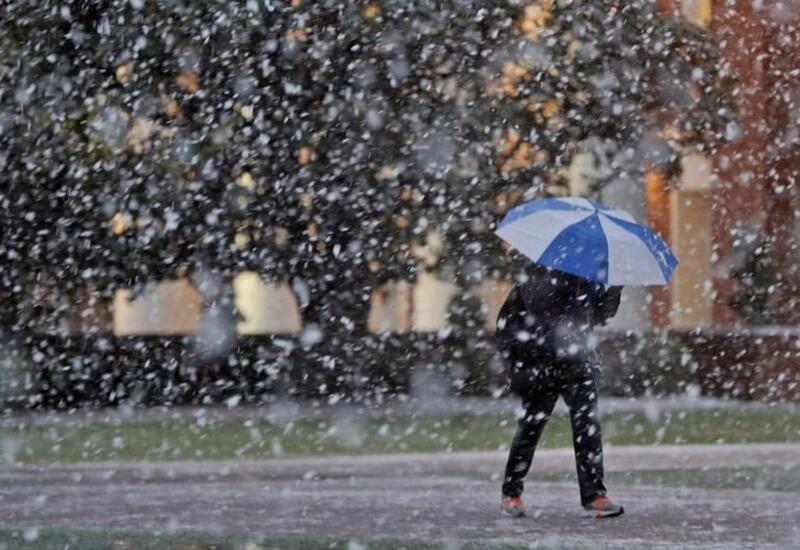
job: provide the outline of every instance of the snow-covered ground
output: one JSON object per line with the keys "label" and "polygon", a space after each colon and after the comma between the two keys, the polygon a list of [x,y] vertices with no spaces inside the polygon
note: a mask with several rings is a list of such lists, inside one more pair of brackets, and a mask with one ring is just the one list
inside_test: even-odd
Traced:
{"label": "snow-covered ground", "polygon": [[[453,540],[512,541],[545,548],[560,548],[586,544],[596,548],[800,548],[800,528],[796,520],[800,494],[790,492],[696,489],[638,485],[611,487],[614,496],[626,506],[626,516],[599,522],[582,517],[577,500],[577,489],[573,483],[540,481],[550,475],[568,472],[574,467],[570,448],[538,451],[527,491],[530,517],[515,521],[498,513],[499,476],[506,456],[498,452],[417,454],[248,461],[192,462],[78,465],[67,467],[8,467],[0,469],[0,514],[2,525],[109,529],[188,530],[211,533],[329,536],[362,540],[384,537],[423,540]],[[800,444],[610,447],[605,454],[608,472],[677,469],[710,470],[770,465],[797,466],[800,462]]]}

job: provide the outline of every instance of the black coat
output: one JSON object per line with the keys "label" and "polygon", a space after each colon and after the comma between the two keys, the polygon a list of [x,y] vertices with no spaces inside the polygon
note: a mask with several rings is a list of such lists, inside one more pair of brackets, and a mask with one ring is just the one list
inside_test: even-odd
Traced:
{"label": "black coat", "polygon": [[498,316],[496,336],[499,348],[507,356],[522,357],[532,360],[552,360],[556,358],[571,358],[587,361],[596,360],[596,353],[591,342],[591,331],[595,326],[604,324],[615,315],[619,306],[622,286],[607,287],[570,274],[534,265],[529,271],[529,278],[526,282],[515,285],[502,307]]}

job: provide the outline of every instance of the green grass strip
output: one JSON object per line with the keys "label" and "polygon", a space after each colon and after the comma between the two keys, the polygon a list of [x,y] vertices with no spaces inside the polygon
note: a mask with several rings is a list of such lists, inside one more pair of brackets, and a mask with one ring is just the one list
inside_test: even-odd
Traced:
{"label": "green grass strip", "polygon": [[[340,454],[365,454],[486,450],[506,449],[517,425],[513,416],[459,414],[445,417],[392,417],[382,418],[334,417],[322,420],[287,421],[281,424],[258,420],[213,422],[167,421],[159,423],[31,426],[0,427],[0,464],[66,463],[100,461],[252,459]],[[603,416],[603,435],[606,442],[616,445],[800,442],[800,413],[778,408],[753,410],[703,410],[663,412],[659,414],[631,413],[612,413]],[[547,448],[571,446],[569,423],[565,414],[555,414],[546,429],[540,446]]]}

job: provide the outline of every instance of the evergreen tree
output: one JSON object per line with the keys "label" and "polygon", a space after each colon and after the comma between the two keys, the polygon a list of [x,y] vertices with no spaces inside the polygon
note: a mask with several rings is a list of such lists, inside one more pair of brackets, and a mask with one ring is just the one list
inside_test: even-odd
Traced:
{"label": "evergreen tree", "polygon": [[560,0],[556,2],[387,0],[382,2],[289,1],[89,0],[66,2],[16,0],[7,5],[0,32],[0,161],[8,185],[1,187],[0,301],[6,326],[29,325],[21,311],[37,312],[36,289],[45,285],[66,297],[55,309],[67,307],[87,287],[106,296],[114,289],[188,275],[208,291],[213,306],[232,308],[231,292],[220,292],[240,270],[255,270],[267,281],[291,281],[306,322],[328,332],[365,331],[371,290],[386,279],[414,278],[418,251],[433,230],[445,237],[440,267],[451,266],[461,281],[472,282],[509,268],[492,228],[512,205],[539,192],[561,193],[567,182],[563,172],[580,150],[605,148],[625,156],[648,135],[659,131],[675,149],[690,142],[710,150],[731,118],[721,93],[713,48],[701,30],[659,14],[653,1]]}

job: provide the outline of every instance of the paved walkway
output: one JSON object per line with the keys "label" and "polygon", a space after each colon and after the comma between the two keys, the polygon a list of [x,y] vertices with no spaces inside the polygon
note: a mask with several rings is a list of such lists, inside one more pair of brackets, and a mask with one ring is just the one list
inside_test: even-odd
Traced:
{"label": "paved walkway", "polygon": [[[301,534],[355,538],[393,537],[426,540],[506,540],[557,548],[584,543],[595,548],[613,547],[638,548],[800,548],[800,528],[796,517],[800,504],[800,494],[743,490],[705,490],[672,488],[618,487],[613,493],[628,509],[624,517],[600,522],[583,518],[577,506],[577,491],[573,484],[530,482],[526,494],[543,506],[531,506],[531,516],[518,520],[503,517],[497,512],[498,480],[505,456],[495,452],[424,454],[243,461],[151,463],[0,468],[0,525],[63,526],[74,528],[181,529],[218,533],[285,535]],[[731,468],[769,465],[800,465],[800,444],[637,447],[611,447],[606,450],[608,471],[637,471],[688,468]],[[570,449],[540,450],[534,462],[535,473],[552,474],[570,471],[574,467]]]}

